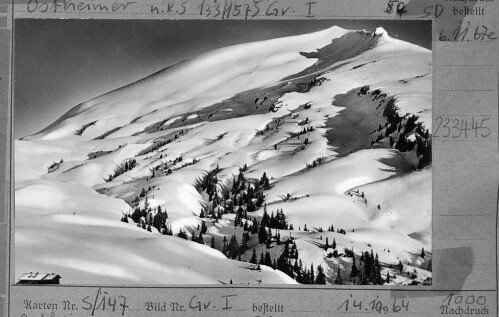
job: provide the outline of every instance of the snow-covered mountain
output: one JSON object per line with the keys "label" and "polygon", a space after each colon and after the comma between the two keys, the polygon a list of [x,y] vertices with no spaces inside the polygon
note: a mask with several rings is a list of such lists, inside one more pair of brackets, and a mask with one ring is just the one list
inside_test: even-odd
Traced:
{"label": "snow-covered mountain", "polygon": [[169,67],[141,80],[78,105],[42,131],[15,141],[15,257],[16,275],[26,272],[56,272],[65,284],[184,284],[221,283],[254,284],[311,283],[311,265],[330,283],[418,284],[431,282],[431,51],[390,37],[382,27],[373,31],[353,31],[334,27],[315,33],[225,47]]}

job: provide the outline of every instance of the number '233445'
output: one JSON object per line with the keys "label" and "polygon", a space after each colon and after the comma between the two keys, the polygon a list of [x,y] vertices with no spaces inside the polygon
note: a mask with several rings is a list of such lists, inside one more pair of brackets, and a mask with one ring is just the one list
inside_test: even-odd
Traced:
{"label": "number '233445'", "polygon": [[435,119],[435,127],[433,137],[453,138],[451,139],[462,138],[466,139],[469,138],[488,138],[491,134],[490,122],[490,117],[475,117],[457,118],[453,117],[437,116]]}

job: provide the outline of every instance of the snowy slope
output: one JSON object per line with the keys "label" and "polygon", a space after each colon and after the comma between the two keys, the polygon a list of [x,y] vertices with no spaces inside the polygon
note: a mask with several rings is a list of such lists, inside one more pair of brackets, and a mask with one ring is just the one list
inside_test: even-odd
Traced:
{"label": "snowy slope", "polygon": [[[263,265],[258,268],[249,262],[254,248],[258,256],[268,251],[274,261],[283,251],[283,244],[274,237],[265,245],[252,233],[239,260],[226,258],[223,239],[236,235],[239,244],[244,230],[228,206],[247,212],[247,225],[263,221],[263,205],[248,211],[250,198],[239,205],[242,197],[266,173],[270,187],[260,190],[269,213],[283,209],[289,229],[277,231],[283,237],[292,237],[303,265],[320,265],[326,269],[327,283],[334,283],[337,267],[344,271],[343,282],[350,283],[347,272],[351,266],[351,257],[329,257],[331,251],[320,247],[326,237],[337,242],[337,250],[354,249],[355,256],[371,250],[378,254],[382,275],[395,273],[393,266],[400,261],[408,268],[418,268],[417,277],[402,274],[389,283],[431,282],[431,272],[427,271],[431,251],[431,51],[390,37],[381,27],[373,31],[351,31],[334,27],[316,33],[226,47],[164,69],[151,76],[76,106],[44,130],[15,142],[16,160],[16,275],[32,271],[58,272],[67,284],[105,284],[252,283],[297,283],[290,275]],[[145,215],[136,224],[127,216],[128,223],[119,221],[123,216],[148,207],[153,217],[160,208],[168,213],[166,226],[175,236],[160,234],[154,226],[150,232],[140,227],[149,221]],[[180,232],[186,232],[187,240],[198,235],[203,221],[208,225],[203,241],[187,241],[176,236]],[[214,194],[202,185],[209,175],[216,175],[217,185]],[[234,182],[244,165],[245,189],[234,190]],[[326,231],[332,224],[345,233]],[[215,240],[215,248],[209,248],[212,236]],[[424,247],[426,258],[418,255]],[[214,219],[219,211],[222,219]]]}

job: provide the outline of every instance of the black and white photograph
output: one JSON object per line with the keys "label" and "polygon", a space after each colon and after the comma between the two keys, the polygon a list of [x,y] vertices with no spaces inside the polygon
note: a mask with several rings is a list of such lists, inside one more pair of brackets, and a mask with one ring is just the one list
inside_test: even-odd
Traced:
{"label": "black and white photograph", "polygon": [[195,284],[255,285],[310,284],[339,288],[347,286],[432,285],[432,20],[253,20],[249,21],[179,20],[16,19],[14,32],[13,67],[14,191],[13,270],[16,284],[114,285],[133,286]]}

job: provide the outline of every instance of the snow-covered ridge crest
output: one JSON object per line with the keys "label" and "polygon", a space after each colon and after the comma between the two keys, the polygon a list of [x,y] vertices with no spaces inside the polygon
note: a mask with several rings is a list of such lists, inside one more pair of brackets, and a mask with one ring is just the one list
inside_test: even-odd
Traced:
{"label": "snow-covered ridge crest", "polygon": [[[197,57],[166,68],[143,79],[80,104],[68,112],[66,116],[42,131],[36,138],[55,139],[70,136],[77,125],[82,125],[95,120],[105,120],[105,127],[109,129],[127,124],[135,118],[148,113],[154,110],[181,104],[184,109],[202,108],[211,104],[230,97],[244,90],[253,89],[274,83],[278,80],[298,72],[311,65],[315,61],[301,57],[299,51],[313,51],[330,43],[332,39],[340,37],[350,31],[335,26],[328,29],[312,33],[269,40],[235,45],[208,52]],[[197,99],[195,105],[188,100]]]}

